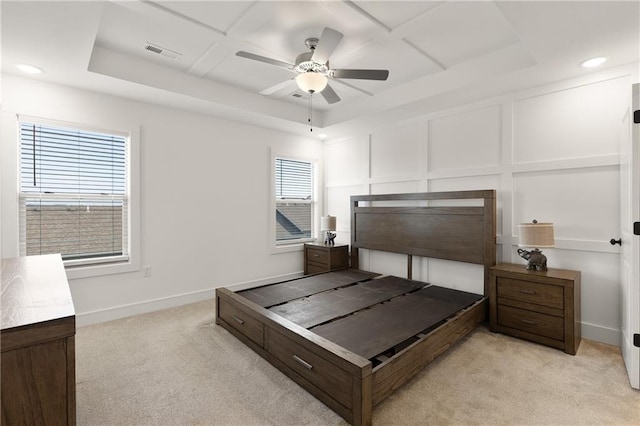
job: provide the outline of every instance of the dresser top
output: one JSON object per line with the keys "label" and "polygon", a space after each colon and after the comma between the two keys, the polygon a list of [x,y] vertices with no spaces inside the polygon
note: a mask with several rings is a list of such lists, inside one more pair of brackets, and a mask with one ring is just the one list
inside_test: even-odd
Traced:
{"label": "dresser top", "polygon": [[8,329],[76,316],[63,263],[60,254],[1,259],[1,311],[0,324],[3,331]]}

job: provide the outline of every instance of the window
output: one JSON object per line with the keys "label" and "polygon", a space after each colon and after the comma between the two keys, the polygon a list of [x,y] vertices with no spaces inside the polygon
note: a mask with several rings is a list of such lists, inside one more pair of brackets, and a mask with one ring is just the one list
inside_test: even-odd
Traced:
{"label": "window", "polygon": [[20,122],[20,255],[31,255],[60,253],[66,266],[87,265],[112,262],[124,262],[129,260],[131,243],[129,235],[130,208],[129,179],[129,137],[122,134],[113,134],[60,127],[32,122]]}
{"label": "window", "polygon": [[276,228],[276,245],[296,243],[312,239],[314,205],[313,200],[313,164],[307,161],[295,160],[275,157],[275,198],[276,212],[275,216]]}

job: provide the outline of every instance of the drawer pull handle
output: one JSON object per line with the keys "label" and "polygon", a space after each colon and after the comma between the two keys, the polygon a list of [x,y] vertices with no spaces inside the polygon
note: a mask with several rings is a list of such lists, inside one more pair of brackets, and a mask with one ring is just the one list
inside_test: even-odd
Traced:
{"label": "drawer pull handle", "polygon": [[538,293],[534,290],[526,289],[520,289],[520,292],[524,294],[535,295]]}
{"label": "drawer pull handle", "polygon": [[298,363],[307,369],[312,370],[313,366],[305,361],[299,357],[295,355],[293,355],[293,359]]}
{"label": "drawer pull handle", "polygon": [[531,320],[525,319],[521,319],[521,322],[529,325],[535,325],[536,323],[536,322]]}
{"label": "drawer pull handle", "polygon": [[320,255],[318,254],[314,254],[313,257],[320,257]]}
{"label": "drawer pull handle", "polygon": [[233,315],[233,318],[238,324],[243,325],[245,321],[240,318],[236,317],[238,316]]}

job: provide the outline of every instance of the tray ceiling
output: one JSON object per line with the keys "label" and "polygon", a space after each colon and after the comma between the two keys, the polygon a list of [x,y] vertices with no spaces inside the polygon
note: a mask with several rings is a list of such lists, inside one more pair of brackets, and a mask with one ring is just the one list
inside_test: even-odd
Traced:
{"label": "tray ceiling", "polygon": [[308,51],[303,42],[307,37],[319,37],[325,26],[342,32],[345,36],[330,58],[332,68],[377,68],[390,70],[388,81],[330,80],[331,85],[342,100],[331,106],[318,94],[313,98],[314,124],[330,132],[347,131],[351,125],[363,125],[424,113],[425,109],[449,106],[444,98],[465,100],[464,91],[488,94],[538,85],[587,72],[577,65],[589,56],[609,55],[608,68],[638,61],[640,16],[638,2],[604,2],[383,1],[246,1],[2,2],[2,37],[3,71],[15,74],[13,64],[26,62],[46,70],[41,79],[151,102],[157,102],[297,132],[306,128],[309,104],[308,95],[291,84],[266,96],[259,93],[296,76],[286,69],[234,56],[239,49],[292,64],[298,54]]}

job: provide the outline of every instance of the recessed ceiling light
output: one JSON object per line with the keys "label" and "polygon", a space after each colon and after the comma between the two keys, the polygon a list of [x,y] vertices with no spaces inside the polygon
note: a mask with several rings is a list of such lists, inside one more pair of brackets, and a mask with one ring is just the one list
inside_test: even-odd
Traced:
{"label": "recessed ceiling light", "polygon": [[607,57],[595,57],[584,61],[581,64],[582,67],[589,68],[597,67],[597,66],[601,65],[607,61]]}
{"label": "recessed ceiling light", "polygon": [[328,134],[322,133],[317,136],[321,139],[325,139],[329,136],[327,135]]}
{"label": "recessed ceiling light", "polygon": [[44,72],[39,68],[31,65],[25,64],[18,64],[14,65],[20,70],[28,74],[38,74]]}

